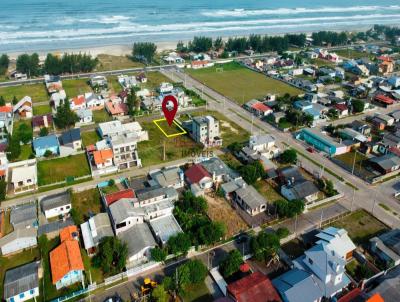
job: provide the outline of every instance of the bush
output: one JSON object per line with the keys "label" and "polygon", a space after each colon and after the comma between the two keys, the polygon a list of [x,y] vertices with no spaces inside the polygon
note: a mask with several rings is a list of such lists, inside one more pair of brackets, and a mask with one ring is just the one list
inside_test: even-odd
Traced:
{"label": "bush", "polygon": [[53,154],[53,152],[49,150],[46,150],[44,154],[44,158],[45,156],[47,158],[52,156]]}
{"label": "bush", "polygon": [[165,261],[168,254],[167,250],[157,247],[152,249],[151,250],[151,256],[154,261],[159,262],[163,262]]}
{"label": "bush", "polygon": [[289,164],[295,164],[297,161],[297,154],[296,150],[292,149],[286,149],[280,156],[280,161],[281,159],[282,163]]}
{"label": "bush", "polygon": [[237,272],[239,270],[240,266],[243,262],[243,259],[241,254],[237,249],[230,251],[228,255],[220,264],[219,269],[222,275],[226,278]]}
{"label": "bush", "polygon": [[294,200],[290,201],[284,200],[280,200],[275,203],[275,204],[277,208],[277,212],[280,217],[284,217],[291,218],[295,216],[296,215],[300,214],[304,211],[305,205],[304,201],[300,200]]}
{"label": "bush", "polygon": [[276,235],[281,239],[288,237],[290,233],[288,229],[285,227],[281,227],[276,230]]}

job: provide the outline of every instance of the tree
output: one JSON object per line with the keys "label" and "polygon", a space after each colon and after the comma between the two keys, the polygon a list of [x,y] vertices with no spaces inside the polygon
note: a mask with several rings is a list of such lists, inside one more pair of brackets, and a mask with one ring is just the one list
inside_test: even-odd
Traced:
{"label": "tree", "polygon": [[8,144],[6,150],[6,152],[8,160],[12,161],[17,160],[21,153],[21,148],[20,143],[18,138],[15,138],[9,135],[8,138]]}
{"label": "tree", "polygon": [[305,207],[304,201],[300,200],[293,200],[289,201],[285,200],[279,200],[275,202],[276,209],[277,207],[277,212],[280,217],[286,217],[290,218],[302,213],[304,211],[304,207]]}
{"label": "tree", "polygon": [[75,123],[79,121],[77,114],[70,109],[69,103],[65,101],[64,103],[57,107],[57,111],[54,120],[57,127],[63,129],[71,127],[75,125]]}
{"label": "tree", "polygon": [[280,159],[282,163],[289,164],[295,164],[297,161],[297,151],[291,148],[286,150],[280,155]]}
{"label": "tree", "polygon": [[108,182],[108,186],[112,186],[111,187],[115,185],[115,180],[113,179],[109,179]]}
{"label": "tree", "polygon": [[151,249],[151,256],[154,261],[159,262],[163,262],[165,261],[168,254],[167,250],[166,249],[162,249],[158,247],[154,247],[156,248]]}
{"label": "tree", "polygon": [[139,61],[143,61],[147,63],[151,63],[156,52],[157,48],[157,47],[154,43],[150,42],[136,42],[138,43],[134,43],[132,51],[132,57],[137,60]]}
{"label": "tree", "polygon": [[213,46],[215,50],[219,50],[219,49],[223,48],[224,44],[222,38],[223,37],[218,37],[214,40],[213,45]]}
{"label": "tree", "polygon": [[100,242],[97,254],[94,256],[93,261],[94,266],[102,269],[105,274],[112,275],[117,274],[121,272],[125,268],[128,251],[127,244],[123,242],[117,237],[105,237]]}
{"label": "tree", "polygon": [[178,234],[169,238],[167,244],[168,249],[172,254],[177,255],[184,254],[185,256],[189,250],[191,246],[191,240],[189,236],[185,233],[178,233]]}
{"label": "tree", "polygon": [[276,234],[279,238],[280,239],[286,238],[290,233],[288,229],[285,227],[281,227],[276,230]]}
{"label": "tree", "polygon": [[169,301],[169,297],[168,293],[164,287],[164,285],[162,284],[160,284],[152,291],[151,296],[154,302],[167,302]]}
{"label": "tree", "polygon": [[353,113],[359,113],[364,111],[365,107],[365,103],[361,100],[354,99],[351,103],[353,108]]}
{"label": "tree", "polygon": [[263,178],[265,174],[264,169],[262,165],[259,161],[256,161],[252,163],[241,167],[239,171],[245,181],[249,184],[254,184],[258,179]]}
{"label": "tree", "polygon": [[252,238],[250,244],[251,250],[256,260],[261,261],[266,261],[270,258],[276,255],[280,247],[280,243],[279,238],[275,233],[267,233],[264,231],[253,237]]}
{"label": "tree", "polygon": [[73,222],[74,220],[75,225],[81,225],[83,223],[82,219],[75,208],[72,208],[70,211],[70,215],[71,215]]}
{"label": "tree", "polygon": [[0,57],[0,75],[5,75],[9,67],[9,63],[10,61],[8,55],[4,54],[3,53]]}
{"label": "tree", "polygon": [[46,150],[44,154],[42,155],[47,158],[52,156],[53,154],[54,153],[50,150]]}
{"label": "tree", "polygon": [[6,179],[1,179],[0,182],[0,202],[5,200],[7,191],[7,184],[5,180]]}
{"label": "tree", "polygon": [[44,127],[42,127],[41,129],[40,127],[39,136],[42,137],[47,136],[49,133],[48,128]]}
{"label": "tree", "polygon": [[191,284],[196,284],[204,281],[206,277],[208,272],[206,267],[201,260],[195,259],[188,261],[188,262],[184,264],[187,265],[189,269],[189,280]]}
{"label": "tree", "polygon": [[240,266],[243,262],[243,258],[241,254],[237,249],[230,251],[228,255],[220,264],[219,269],[223,276],[226,278],[237,272],[239,270]]}
{"label": "tree", "polygon": [[48,53],[44,63],[44,68],[47,74],[56,75],[62,74],[64,65],[63,67],[61,60],[58,58],[60,57],[54,56],[55,55]]}
{"label": "tree", "polygon": [[0,106],[5,106],[6,101],[5,100],[3,96],[0,96]]}
{"label": "tree", "polygon": [[[140,108],[137,108],[136,99],[137,99],[135,90],[132,88],[129,93],[127,99],[128,114],[131,116],[134,116],[135,114]],[[140,103],[139,104],[140,106]]]}
{"label": "tree", "polygon": [[32,130],[27,124],[23,123],[21,124],[20,124],[17,130],[17,138],[24,144],[28,144],[33,138]]}
{"label": "tree", "polygon": [[224,223],[216,221],[212,221],[212,222],[207,224],[203,226],[199,229],[199,238],[201,243],[203,244],[210,245],[215,243],[221,240],[221,238],[225,235],[226,231],[226,227]]}
{"label": "tree", "polygon": [[325,192],[328,197],[331,197],[339,193],[337,191],[334,187],[334,185],[332,181],[327,179],[326,181],[325,179]]}
{"label": "tree", "polygon": [[208,51],[213,47],[212,38],[201,36],[195,36],[192,41],[190,41],[188,46],[189,50],[199,53],[200,52],[206,52]]}
{"label": "tree", "polygon": [[26,74],[30,77],[39,75],[39,57],[37,53],[33,53],[32,55],[25,54],[19,55],[16,61],[16,68],[18,72],[24,73]]}

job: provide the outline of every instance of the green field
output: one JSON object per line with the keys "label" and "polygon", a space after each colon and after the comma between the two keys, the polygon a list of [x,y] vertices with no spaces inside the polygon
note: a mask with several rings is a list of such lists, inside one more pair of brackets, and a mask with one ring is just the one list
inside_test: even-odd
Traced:
{"label": "green field", "polygon": [[207,287],[203,281],[202,283],[191,285],[186,288],[184,293],[182,297],[184,302],[210,302],[214,301],[214,300]]}
{"label": "green field", "polygon": [[195,70],[188,69],[189,74],[199,81],[218,92],[235,101],[239,104],[243,104],[252,99],[257,98],[261,98],[268,94],[276,94],[283,95],[286,93],[293,95],[297,95],[302,93],[302,91],[277,80],[266,77],[266,76],[243,67],[237,63],[230,63],[219,66],[223,68],[222,72],[216,72],[217,66]]}
{"label": "green field", "polygon": [[267,181],[261,180],[259,180],[253,185],[262,196],[269,202],[274,202],[286,199],[281,195],[280,195],[278,191],[273,188],[271,184],[270,185]]}
{"label": "green field", "polygon": [[337,50],[333,51],[338,55],[349,59],[357,59],[365,57],[368,57],[368,54],[363,52],[357,51],[353,49],[339,49],[341,50]]}
{"label": "green field", "polygon": [[93,131],[89,131],[81,132],[81,134],[82,142],[85,147],[96,143],[96,142],[100,140],[99,136],[95,130],[91,130]]}
{"label": "green field", "polygon": [[162,82],[166,82],[173,83],[172,81],[161,73],[159,72],[150,72],[146,73],[148,79],[147,83],[146,83],[142,86],[149,89],[155,89],[159,87],[159,86]]}
{"label": "green field", "polygon": [[11,102],[15,96],[18,101],[25,96],[30,96],[34,103],[41,102],[45,102],[49,100],[49,97],[47,93],[45,85],[40,83],[40,84],[23,85],[6,87],[0,87],[0,96],[4,97],[6,101]]}
{"label": "green field", "polygon": [[107,122],[112,120],[112,117],[104,110],[106,109],[101,109],[103,110],[94,110],[92,111],[93,115],[93,121],[96,123]]}
{"label": "green field", "polygon": [[97,67],[96,68],[97,71],[101,71],[116,70],[134,68],[139,67],[143,67],[144,65],[143,64],[139,62],[135,62],[131,60],[126,56],[119,56],[103,54],[99,54],[97,57],[99,61],[99,63]]}
{"label": "green field", "polygon": [[89,79],[74,79],[70,80],[63,80],[63,87],[65,91],[68,98],[72,98],[92,91],[91,87],[88,84]]}
{"label": "green field", "polygon": [[21,161],[29,159],[29,158],[33,153],[32,147],[31,144],[26,144],[28,145],[21,145],[21,151],[20,155],[16,161]]}
{"label": "green field", "polygon": [[34,106],[33,109],[33,113],[35,116],[40,115],[42,115],[53,112],[50,106],[50,105],[41,105],[37,106]]}
{"label": "green field", "polygon": [[77,218],[79,223],[75,222],[75,223],[80,224],[89,219],[89,213],[95,214],[100,213],[102,208],[101,203],[100,194],[98,188],[93,188],[95,189],[91,189],[79,192],[72,192],[72,208],[76,210]]}
{"label": "green field", "polygon": [[39,185],[45,185],[63,181],[68,177],[78,177],[88,175],[90,175],[90,169],[88,165],[87,159],[85,153],[61,158],[57,158],[49,160],[43,160],[38,162],[38,181]]}

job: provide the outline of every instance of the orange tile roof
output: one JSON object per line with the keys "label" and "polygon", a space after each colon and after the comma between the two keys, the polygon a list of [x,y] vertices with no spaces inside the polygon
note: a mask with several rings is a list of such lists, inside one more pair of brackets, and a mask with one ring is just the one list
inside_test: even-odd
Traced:
{"label": "orange tile roof", "polygon": [[268,106],[260,102],[256,103],[251,107],[253,108],[260,111],[265,112],[271,111],[272,109]]}
{"label": "orange tile roof", "polygon": [[127,114],[128,112],[128,107],[125,103],[121,103],[113,104],[112,101],[110,101],[106,103],[107,110],[111,113],[111,115]]}
{"label": "orange tile roof", "polygon": [[63,242],[67,240],[74,240],[75,238],[78,234],[78,230],[77,226],[73,225],[63,228],[60,232],[60,241]]}
{"label": "orange tile roof", "polygon": [[11,113],[13,109],[11,106],[0,106],[0,112]]}
{"label": "orange tile roof", "polygon": [[52,281],[54,285],[60,280],[67,274],[72,271],[77,270],[84,270],[84,267],[80,250],[78,241],[74,240],[68,240],[63,242],[50,253],[50,262],[52,277]]}
{"label": "orange tile roof", "polygon": [[84,95],[80,95],[72,99],[72,103],[73,102],[75,106],[82,105],[84,102],[85,104],[85,97]]}
{"label": "orange tile roof", "polygon": [[93,152],[94,160],[94,161],[96,165],[105,163],[106,160],[109,159],[113,158],[113,153],[112,149],[103,149],[105,150],[101,150],[95,151]]}
{"label": "orange tile roof", "polygon": [[0,177],[5,176],[6,172],[5,170],[0,170]]}
{"label": "orange tile roof", "polygon": [[375,294],[370,298],[365,302],[384,302],[384,300],[380,294],[378,293]]}

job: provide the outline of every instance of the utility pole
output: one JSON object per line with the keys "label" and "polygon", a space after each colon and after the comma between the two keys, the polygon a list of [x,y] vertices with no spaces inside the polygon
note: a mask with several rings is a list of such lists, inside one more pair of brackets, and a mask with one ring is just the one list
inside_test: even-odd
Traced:
{"label": "utility pole", "polygon": [[163,161],[167,160],[166,159],[166,150],[165,139],[163,142]]}
{"label": "utility pole", "polygon": [[376,199],[378,191],[376,188],[375,193],[374,200],[372,209],[372,213],[373,215],[374,211],[376,203]]}
{"label": "utility pole", "polygon": [[295,225],[294,232],[295,236],[297,236],[297,224],[298,216],[296,213],[295,221]]}
{"label": "utility pole", "polygon": [[355,188],[353,188],[353,194],[351,204],[350,212],[354,211],[353,210],[353,207],[355,199]]}
{"label": "utility pole", "polygon": [[352,175],[354,175],[355,164],[356,160],[357,150],[355,150],[353,162],[352,171]]}
{"label": "utility pole", "polygon": [[323,210],[322,208],[320,219],[320,228],[322,228],[323,214]]}

